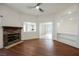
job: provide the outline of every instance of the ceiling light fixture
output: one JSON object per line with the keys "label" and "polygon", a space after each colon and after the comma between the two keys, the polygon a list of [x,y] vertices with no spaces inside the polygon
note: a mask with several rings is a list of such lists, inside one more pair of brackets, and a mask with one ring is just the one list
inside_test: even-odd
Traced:
{"label": "ceiling light fixture", "polygon": [[60,22],[57,22],[57,27],[60,27]]}
{"label": "ceiling light fixture", "polygon": [[60,22],[63,22],[63,20],[60,20]]}
{"label": "ceiling light fixture", "polygon": [[36,6],[36,9],[39,9],[39,6]]}
{"label": "ceiling light fixture", "polygon": [[71,17],[70,20],[73,20]]}
{"label": "ceiling light fixture", "polygon": [[68,14],[71,14],[73,12],[69,11]]}

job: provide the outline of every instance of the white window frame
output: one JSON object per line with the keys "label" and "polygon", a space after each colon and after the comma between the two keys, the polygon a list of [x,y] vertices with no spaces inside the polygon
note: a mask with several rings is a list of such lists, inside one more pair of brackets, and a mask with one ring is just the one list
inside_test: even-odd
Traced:
{"label": "white window frame", "polygon": [[36,23],[32,22],[24,22],[23,27],[23,31],[26,32],[36,32]]}

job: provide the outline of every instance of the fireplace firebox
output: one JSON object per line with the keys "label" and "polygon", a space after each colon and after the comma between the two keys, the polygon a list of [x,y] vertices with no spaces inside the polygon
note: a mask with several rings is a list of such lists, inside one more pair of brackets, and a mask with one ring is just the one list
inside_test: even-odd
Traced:
{"label": "fireplace firebox", "polygon": [[20,41],[21,39],[21,31],[22,27],[13,27],[7,26],[3,26],[3,41],[4,47],[8,46],[15,43]]}

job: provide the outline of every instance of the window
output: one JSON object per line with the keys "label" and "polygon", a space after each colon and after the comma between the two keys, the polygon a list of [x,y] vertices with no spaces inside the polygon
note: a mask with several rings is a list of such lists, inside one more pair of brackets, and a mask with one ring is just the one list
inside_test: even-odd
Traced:
{"label": "window", "polygon": [[24,22],[23,27],[24,32],[36,32],[36,23],[30,22]]}

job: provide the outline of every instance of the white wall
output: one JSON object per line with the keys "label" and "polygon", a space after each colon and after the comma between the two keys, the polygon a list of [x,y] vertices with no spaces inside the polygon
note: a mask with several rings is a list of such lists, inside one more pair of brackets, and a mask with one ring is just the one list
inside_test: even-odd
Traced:
{"label": "white wall", "polygon": [[[62,33],[71,34],[77,35],[77,20],[73,18],[72,19],[72,20],[68,18],[69,19],[65,18],[63,21],[61,18],[61,20],[57,22],[58,23],[56,24],[60,26],[57,26],[57,30],[58,33]],[[62,20],[62,23],[61,21]]]}
{"label": "white wall", "polygon": [[[78,16],[78,6],[76,5],[74,6],[73,6],[63,12],[58,15],[58,19],[56,16],[57,20],[56,18],[58,24],[59,23],[60,23],[60,27],[56,29],[59,29],[56,31],[63,33],[61,32],[66,33],[70,34],[68,33],[73,34],[77,34],[77,28]],[[69,11],[73,12],[70,14],[68,14]],[[67,29],[66,30],[66,28],[67,28]]]}
{"label": "white wall", "polygon": [[[61,33],[59,34],[58,35],[58,39],[57,40],[64,43],[68,44],[75,47],[79,48],[79,39],[77,38],[78,36],[78,31],[79,33],[78,29],[79,15],[78,17],[79,13],[78,5],[76,4],[71,7],[67,9],[61,13],[56,16],[55,21],[56,19],[56,24],[57,25],[58,22],[59,24],[59,26],[56,26],[56,27],[57,31],[57,33]],[[69,11],[73,12],[70,14],[68,14]]]}
{"label": "white wall", "polygon": [[[22,40],[26,40],[36,38],[38,38],[38,31],[36,29],[36,32],[24,32],[22,29]],[[20,19],[23,27],[23,22],[35,22],[37,24],[36,27],[38,25],[36,21],[36,19],[33,15],[31,18],[28,14],[27,16],[22,14],[20,15]]]}
{"label": "white wall", "polygon": [[[77,24],[77,29],[78,33],[77,31],[78,37],[79,40],[79,17],[78,18],[77,21],[78,26]],[[79,16],[79,5],[78,3],[78,17]],[[78,40],[78,42],[79,42],[79,41]]]}
{"label": "white wall", "polygon": [[20,22],[18,22],[19,20],[19,13],[17,13],[14,11],[5,6],[1,5],[0,6],[0,15],[3,15],[2,22],[3,22],[2,25],[5,26],[21,26]]}
{"label": "white wall", "polygon": [[1,20],[2,20],[0,17],[0,48],[3,48],[3,34],[2,29],[3,31],[2,26]]}
{"label": "white wall", "polygon": [[[25,22],[30,21],[28,22],[32,21],[30,22],[35,22],[35,17],[33,16],[22,14],[21,14],[6,6],[0,4],[0,15],[4,16],[2,17],[4,18],[0,18],[1,23],[0,24],[0,48],[4,47],[3,46],[3,32],[2,34],[3,30],[2,32],[2,26],[12,26],[23,27],[23,22]],[[24,33],[22,30],[22,40],[33,39],[33,38],[37,38],[38,36],[37,32],[33,33],[34,32],[30,33],[26,33],[28,32]]]}

